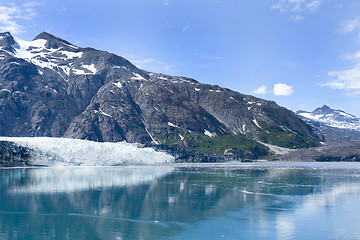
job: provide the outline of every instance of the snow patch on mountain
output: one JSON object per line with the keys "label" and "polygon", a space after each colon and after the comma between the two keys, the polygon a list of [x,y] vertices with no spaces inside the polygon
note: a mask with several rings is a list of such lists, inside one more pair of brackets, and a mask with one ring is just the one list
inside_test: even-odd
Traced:
{"label": "snow patch on mountain", "polygon": [[168,126],[176,128],[180,128],[178,126],[170,122],[168,122]]}
{"label": "snow patch on mountain", "polygon": [[133,73],[134,77],[133,77],[130,79],[137,80],[147,80],[139,74],[137,73]]}
{"label": "snow patch on mountain", "polygon": [[97,74],[95,73],[99,70],[96,69],[94,64],[86,65],[83,64],[82,67],[88,70],[93,74]]}
{"label": "snow patch on mountain", "polygon": [[258,124],[258,123],[256,119],[252,119],[252,120],[257,127],[261,129],[263,128]]}
{"label": "snow patch on mountain", "polygon": [[119,88],[122,88],[122,83],[121,82],[117,82],[112,84]]}
{"label": "snow patch on mountain", "polygon": [[[96,69],[94,64],[86,65],[85,64],[81,65],[81,67],[82,69],[78,69],[74,68],[72,70],[74,74],[79,75],[92,75],[96,74],[98,70]],[[83,69],[84,69],[86,69],[84,70]]]}
{"label": "snow patch on mountain", "polygon": [[216,133],[212,133],[209,131],[210,130],[204,129],[204,135],[211,137],[211,138],[216,137]]}
{"label": "snow patch on mountain", "polygon": [[[10,55],[12,55],[17,58],[21,58],[42,68],[48,68],[53,69],[59,67],[59,63],[76,58],[81,58],[83,54],[82,52],[77,52],[65,51],[62,47],[55,49],[50,48],[46,48],[47,40],[43,39],[39,39],[31,41],[26,41],[15,37],[16,42],[13,46],[15,53]],[[68,75],[71,72],[67,70],[63,72]]]}

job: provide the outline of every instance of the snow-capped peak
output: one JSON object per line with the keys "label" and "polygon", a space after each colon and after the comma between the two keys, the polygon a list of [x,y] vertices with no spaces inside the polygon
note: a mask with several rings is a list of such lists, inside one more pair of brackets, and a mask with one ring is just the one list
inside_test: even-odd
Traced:
{"label": "snow-capped peak", "polygon": [[82,58],[83,53],[74,48],[69,48],[65,46],[58,45],[58,48],[51,48],[47,47],[48,42],[49,40],[38,38],[31,41],[27,41],[17,38],[15,38],[16,43],[12,45],[14,49],[13,54],[14,57],[21,58],[41,68],[49,68],[57,71],[62,75],[70,75],[70,68],[69,70],[70,62],[75,58]]}
{"label": "snow-capped peak", "polygon": [[346,129],[350,129],[360,131],[360,118],[357,117],[353,115],[347,113],[341,110],[335,110],[331,108],[326,105],[323,106],[319,108],[318,108],[311,112],[303,111],[298,111],[296,112],[298,115],[311,120],[321,122],[329,126],[334,127]]}

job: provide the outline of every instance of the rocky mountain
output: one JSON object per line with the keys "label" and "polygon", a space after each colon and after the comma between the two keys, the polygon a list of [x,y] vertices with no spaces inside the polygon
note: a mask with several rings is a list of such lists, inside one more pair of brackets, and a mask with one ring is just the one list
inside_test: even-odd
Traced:
{"label": "rocky mountain", "polygon": [[320,139],[310,126],[292,112],[271,102],[214,85],[202,84],[191,78],[164,75],[139,69],[126,59],[109,52],[88,48],[78,47],[64,40],[44,32],[30,42],[15,38],[7,32],[0,34],[0,136],[43,136],[77,138],[103,142],[122,141],[134,142],[200,152],[222,154],[232,154],[254,158],[266,155],[268,148],[258,142],[267,143],[283,147],[294,148],[317,146]]}
{"label": "rocky mountain", "polygon": [[311,125],[313,129],[318,135],[323,136],[323,141],[329,144],[335,144],[357,140],[360,140],[360,118],[353,115],[347,113],[341,110],[335,110],[325,105],[324,106],[316,109],[312,112],[302,111],[301,110],[296,112],[304,121]]}
{"label": "rocky mountain", "polygon": [[357,117],[353,115],[347,113],[341,110],[335,110],[325,105],[319,108],[318,108],[311,112],[303,111],[297,111],[296,113],[301,116],[305,118],[323,123],[328,126],[333,127],[345,129],[348,129],[360,131],[360,118]]}

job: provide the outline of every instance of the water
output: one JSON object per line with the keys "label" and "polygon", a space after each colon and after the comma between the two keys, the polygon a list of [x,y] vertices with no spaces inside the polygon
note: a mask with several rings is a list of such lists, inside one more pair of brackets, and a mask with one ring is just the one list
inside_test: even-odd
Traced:
{"label": "water", "polygon": [[360,239],[360,164],[351,163],[258,163],[256,164],[227,164],[151,166],[40,168],[0,169],[0,239]]}

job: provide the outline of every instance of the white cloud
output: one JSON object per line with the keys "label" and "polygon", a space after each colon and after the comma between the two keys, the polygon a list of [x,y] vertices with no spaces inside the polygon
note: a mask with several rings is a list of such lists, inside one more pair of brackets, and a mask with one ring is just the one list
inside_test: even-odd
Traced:
{"label": "white cloud", "polygon": [[184,32],[186,32],[190,27],[190,25],[187,25],[183,27],[182,30]]}
{"label": "white cloud", "polygon": [[22,7],[27,8],[33,8],[38,6],[42,6],[45,4],[38,2],[28,2],[23,4],[22,3]]}
{"label": "white cloud", "polygon": [[4,32],[8,31],[14,34],[16,34],[22,32],[22,28],[14,19],[15,16],[18,11],[18,9],[14,7],[8,7],[0,6],[0,32]]}
{"label": "white cloud", "polygon": [[[323,1],[324,0],[278,0],[278,3],[271,6],[271,9],[279,10],[282,13],[287,13],[287,12],[291,13],[295,13],[311,12],[315,12],[320,6]],[[294,21],[300,21],[304,19],[304,16],[296,15],[291,18]]]}
{"label": "white cloud", "polygon": [[339,27],[338,30],[340,32],[346,34],[353,33],[353,32],[357,34],[357,39],[360,44],[360,16],[357,17],[353,19],[348,20],[341,22]]}
{"label": "white cloud", "polygon": [[[346,69],[334,71],[328,71],[328,76],[332,79],[325,83],[319,85],[329,87],[333,89],[337,89],[344,90],[347,94],[356,95],[360,95],[360,50],[354,54],[349,55],[349,54],[342,56],[345,59],[349,60],[353,62],[353,66]],[[339,26],[338,31],[345,34],[355,33],[357,36],[358,43],[360,43],[360,16],[359,16],[352,19],[341,22]]]}
{"label": "white cloud", "polygon": [[306,6],[309,10],[313,11],[317,10],[320,6],[323,0],[313,0],[309,2]]}
{"label": "white cloud", "polygon": [[277,4],[273,5],[272,5],[271,9],[277,9],[281,12],[301,12],[307,10],[313,11],[317,10],[320,6],[323,0],[279,0]]}
{"label": "white cloud", "polygon": [[293,92],[293,86],[288,85],[283,83],[278,83],[274,85],[273,91],[274,95],[279,96],[290,96]]}
{"label": "white cloud", "polygon": [[292,20],[296,22],[300,22],[300,21],[304,20],[304,16],[300,15],[295,15],[297,16],[292,16],[291,19]]}
{"label": "white cloud", "polygon": [[171,70],[169,69],[173,67],[170,65],[165,65],[164,68],[165,71],[169,70]]}
{"label": "white cloud", "polygon": [[360,29],[360,18],[359,16],[355,18],[350,20],[346,20],[340,23],[340,28],[339,30],[344,33],[349,33]]}
{"label": "white cloud", "polygon": [[[320,84],[323,86],[329,87],[333,89],[339,89],[344,90],[349,93],[353,93],[358,94],[360,89],[360,60],[359,55],[360,57],[360,51],[356,54],[357,56],[357,61],[353,67],[351,68],[339,71],[332,71],[328,72],[328,76],[332,77],[334,79],[324,84]],[[355,55],[354,58],[356,59]]]}
{"label": "white cloud", "polygon": [[169,6],[170,4],[168,0],[165,0],[163,4],[165,5],[163,6]]}
{"label": "white cloud", "polygon": [[137,58],[133,56],[131,56],[127,58],[139,68],[142,69],[150,71],[161,72],[170,70],[173,66],[174,65],[167,64],[162,61],[157,60],[152,58],[144,59]]}
{"label": "white cloud", "polygon": [[15,4],[11,4],[10,6],[0,6],[0,32],[3,32],[8,31],[15,35],[24,32],[23,27],[22,25],[18,23],[18,20],[22,19],[23,20],[31,20],[36,14],[34,7],[42,5],[41,3],[33,2],[27,2],[29,3],[25,3],[20,6],[16,6]]}
{"label": "white cloud", "polygon": [[256,94],[266,94],[267,92],[266,87],[267,86],[263,85],[258,88],[253,90],[253,93]]}

